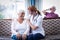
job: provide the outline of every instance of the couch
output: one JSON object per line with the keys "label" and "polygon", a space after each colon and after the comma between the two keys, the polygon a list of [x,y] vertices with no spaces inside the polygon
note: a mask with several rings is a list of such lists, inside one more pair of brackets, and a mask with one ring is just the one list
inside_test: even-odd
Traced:
{"label": "couch", "polygon": [[60,18],[47,18],[49,19],[45,18],[43,21],[43,25],[46,35],[44,39],[41,40],[60,40]]}
{"label": "couch", "polygon": [[[44,18],[43,21],[43,25],[46,35],[44,39],[40,39],[43,40],[60,40],[60,18],[52,19],[54,18],[50,19]],[[11,32],[11,26],[12,20],[10,19],[0,19],[0,40],[12,40],[11,37],[10,30]]]}

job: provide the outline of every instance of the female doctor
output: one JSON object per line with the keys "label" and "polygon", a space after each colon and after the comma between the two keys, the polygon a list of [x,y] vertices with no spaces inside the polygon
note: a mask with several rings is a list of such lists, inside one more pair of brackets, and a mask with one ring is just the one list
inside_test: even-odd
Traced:
{"label": "female doctor", "polygon": [[42,23],[43,19],[39,11],[37,10],[35,6],[30,6],[29,8],[28,6],[28,11],[31,16],[30,19],[27,19],[27,23],[28,23],[32,30],[31,34],[28,36],[28,40],[36,40],[43,39],[45,36],[45,32],[43,26],[42,28]]}

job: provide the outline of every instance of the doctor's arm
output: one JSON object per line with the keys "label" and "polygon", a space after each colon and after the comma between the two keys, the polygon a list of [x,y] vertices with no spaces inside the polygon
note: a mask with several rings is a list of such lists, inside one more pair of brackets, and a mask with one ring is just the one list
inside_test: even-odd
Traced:
{"label": "doctor's arm", "polygon": [[28,20],[27,21],[28,23],[32,29],[33,30],[37,29],[38,27],[34,25]]}
{"label": "doctor's arm", "polygon": [[30,26],[33,30],[37,30],[35,29],[39,28],[39,26],[42,20],[42,17],[39,16],[37,20],[36,18],[37,22],[33,25],[28,19],[27,21]]}

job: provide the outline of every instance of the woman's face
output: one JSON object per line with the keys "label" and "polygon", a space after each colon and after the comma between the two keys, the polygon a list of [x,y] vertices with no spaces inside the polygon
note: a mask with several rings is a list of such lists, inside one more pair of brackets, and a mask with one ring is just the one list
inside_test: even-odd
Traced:
{"label": "woman's face", "polygon": [[53,6],[51,9],[50,7],[51,12],[55,12],[56,10],[55,6],[54,8]]}
{"label": "woman's face", "polygon": [[36,13],[37,12],[31,11],[29,9],[29,14],[31,15],[35,15]]}
{"label": "woman's face", "polygon": [[28,10],[29,14],[32,15],[32,11]]}
{"label": "woman's face", "polygon": [[23,19],[25,15],[25,13],[23,12],[21,13],[19,13],[18,16],[19,19]]}
{"label": "woman's face", "polygon": [[55,12],[56,10],[57,9],[52,9],[51,12]]}

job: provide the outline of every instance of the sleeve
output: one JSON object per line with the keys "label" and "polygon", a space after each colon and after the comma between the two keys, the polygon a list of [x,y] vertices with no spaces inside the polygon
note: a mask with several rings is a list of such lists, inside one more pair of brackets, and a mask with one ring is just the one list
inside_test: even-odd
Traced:
{"label": "sleeve", "polygon": [[25,32],[23,33],[25,34],[29,34],[29,32],[30,28],[28,24],[27,25],[26,24],[27,28]]}
{"label": "sleeve", "polygon": [[58,14],[56,14],[56,17],[58,17]]}
{"label": "sleeve", "polygon": [[17,32],[15,30],[15,22],[12,22],[11,29],[12,34],[17,34]]}
{"label": "sleeve", "polygon": [[40,16],[37,18],[37,22],[35,24],[36,27],[38,27],[42,24],[43,18],[44,17]]}

